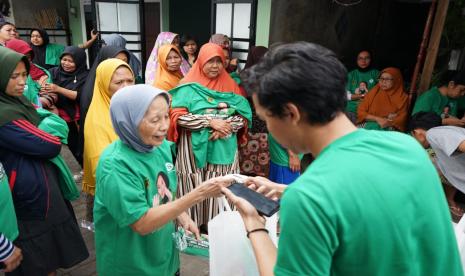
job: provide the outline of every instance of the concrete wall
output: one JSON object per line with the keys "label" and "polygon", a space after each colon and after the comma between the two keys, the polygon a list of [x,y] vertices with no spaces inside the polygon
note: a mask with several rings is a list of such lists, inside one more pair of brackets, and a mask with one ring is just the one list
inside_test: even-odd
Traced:
{"label": "concrete wall", "polygon": [[258,0],[257,13],[256,35],[256,39],[255,44],[258,46],[263,46],[268,47],[269,43],[269,39],[271,10],[271,4],[272,0]]}

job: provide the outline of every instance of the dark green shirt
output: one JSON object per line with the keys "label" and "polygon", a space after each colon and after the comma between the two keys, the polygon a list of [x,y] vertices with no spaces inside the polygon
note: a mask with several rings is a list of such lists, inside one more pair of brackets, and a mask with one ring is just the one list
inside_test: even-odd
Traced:
{"label": "dark green shirt", "polygon": [[412,115],[413,115],[421,111],[428,112],[433,112],[440,116],[444,113],[446,107],[449,107],[448,115],[457,116],[457,101],[446,96],[442,95],[437,87],[432,87],[430,90],[426,91],[422,94],[418,98],[415,103],[414,110],[413,108]]}
{"label": "dark green shirt", "polygon": [[[347,91],[352,94],[355,94],[355,91],[359,86],[362,81],[366,82],[367,84],[368,91],[364,92],[366,93],[377,84],[378,80],[377,79],[379,75],[379,71],[375,69],[370,70],[365,72],[362,72],[356,69],[349,72],[348,77],[346,88]],[[348,100],[346,108],[347,111],[357,113],[357,109],[360,102],[360,100]]]}

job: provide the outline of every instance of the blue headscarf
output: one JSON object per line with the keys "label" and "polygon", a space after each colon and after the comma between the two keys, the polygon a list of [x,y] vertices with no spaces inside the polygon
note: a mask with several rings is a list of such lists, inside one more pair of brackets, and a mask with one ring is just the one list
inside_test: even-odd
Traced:
{"label": "blue headscarf", "polygon": [[169,101],[169,97],[167,93],[150,85],[142,84],[128,86],[123,88],[112,96],[110,106],[110,111],[113,128],[121,140],[127,145],[136,151],[143,153],[150,152],[155,147],[144,144],[139,133],[139,125],[150,105],[157,96],[162,95]]}

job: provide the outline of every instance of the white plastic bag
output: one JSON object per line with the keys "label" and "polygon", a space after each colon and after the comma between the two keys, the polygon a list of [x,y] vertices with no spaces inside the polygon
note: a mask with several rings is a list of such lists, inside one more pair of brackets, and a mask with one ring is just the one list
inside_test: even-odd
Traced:
{"label": "white plastic bag", "polygon": [[462,264],[462,266],[465,270],[465,215],[462,217],[457,225],[455,225],[455,232],[457,240],[458,246],[459,251]]}
{"label": "white plastic bag", "polygon": [[[208,224],[210,252],[209,252],[210,276],[250,276],[259,275],[257,264],[250,241],[246,236],[246,232],[244,224],[238,211],[232,211],[225,197],[218,198],[220,211],[218,215],[211,220]],[[270,218],[267,218],[267,223],[266,227],[272,240],[276,245],[276,233],[277,219],[276,214]]]}

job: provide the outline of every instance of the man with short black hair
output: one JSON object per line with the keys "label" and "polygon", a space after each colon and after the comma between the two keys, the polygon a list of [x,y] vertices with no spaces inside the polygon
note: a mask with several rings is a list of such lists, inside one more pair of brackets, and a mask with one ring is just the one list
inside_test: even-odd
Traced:
{"label": "man with short black hair", "polygon": [[444,185],[447,200],[449,204],[452,215],[458,221],[465,211],[457,205],[454,199],[458,188],[464,194],[465,192],[465,129],[460,127],[450,126],[441,126],[441,118],[433,112],[417,112],[411,119],[409,129],[413,137],[426,149],[431,147],[435,154],[435,160],[438,168],[450,185]]}
{"label": "man with short black hair", "polygon": [[234,195],[227,189],[222,190],[237,207],[243,218],[257,261],[260,275],[463,275],[459,255],[450,217],[437,173],[424,151],[413,138],[401,133],[357,129],[344,114],[346,102],[346,70],[334,53],[321,46],[306,42],[297,42],[272,48],[263,59],[246,73],[245,84],[249,92],[253,92],[253,99],[258,115],[266,121],[269,131],[281,145],[297,153],[310,153],[317,158],[306,171],[291,185],[286,187],[260,178],[249,178],[247,184],[272,197],[281,197],[280,223],[281,229],[278,250],[272,243],[264,228],[264,221],[250,203]]}
{"label": "man with short black hair", "polygon": [[457,118],[457,112],[458,106],[457,99],[465,95],[465,74],[461,73],[457,73],[456,75],[446,81],[444,81],[442,85],[438,87],[434,86],[429,90],[420,95],[416,101],[412,112],[412,116],[421,111],[426,112],[433,112],[442,117],[442,125],[465,126],[465,118]]}

